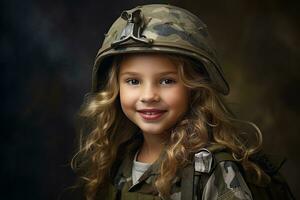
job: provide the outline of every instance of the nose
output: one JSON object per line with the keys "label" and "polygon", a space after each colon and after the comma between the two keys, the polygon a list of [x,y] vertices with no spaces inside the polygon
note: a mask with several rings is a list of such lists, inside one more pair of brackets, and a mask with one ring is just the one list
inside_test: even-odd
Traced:
{"label": "nose", "polygon": [[146,103],[148,103],[159,102],[160,100],[159,90],[154,86],[150,85],[146,85],[148,86],[144,86],[142,90],[141,96],[140,98],[141,102]]}

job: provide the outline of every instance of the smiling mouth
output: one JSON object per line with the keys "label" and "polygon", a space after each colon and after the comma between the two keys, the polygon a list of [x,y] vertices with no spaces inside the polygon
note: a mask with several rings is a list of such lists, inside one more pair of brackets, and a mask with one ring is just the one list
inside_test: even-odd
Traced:
{"label": "smiling mouth", "polygon": [[162,114],[163,116],[166,111],[164,110],[141,110],[139,111],[138,111],[141,117],[146,120],[156,120],[160,118],[161,118]]}

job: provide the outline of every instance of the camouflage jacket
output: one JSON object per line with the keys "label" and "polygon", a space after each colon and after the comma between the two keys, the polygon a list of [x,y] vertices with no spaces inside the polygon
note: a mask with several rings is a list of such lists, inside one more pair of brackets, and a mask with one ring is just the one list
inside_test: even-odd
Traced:
{"label": "camouflage jacket", "polygon": [[[243,178],[239,169],[235,163],[231,161],[222,161],[212,168],[213,156],[208,150],[204,149],[195,154],[194,166],[192,166],[194,170],[193,178],[187,182],[192,182],[190,190],[193,195],[191,195],[192,199],[197,200],[201,199],[204,200],[237,200],[252,199],[251,193]],[[98,193],[99,197],[96,199],[115,200],[158,200],[162,199],[159,195],[157,191],[153,186],[155,180],[159,173],[160,164],[162,160],[163,156],[150,166],[148,170],[143,174],[137,182],[133,186],[131,175],[134,156],[137,149],[134,149],[127,154],[126,154],[119,167],[118,172],[114,178],[113,182],[109,184],[108,191]],[[182,182],[184,175],[184,169],[178,173],[178,175],[173,182],[170,199],[173,200],[189,200],[182,196],[183,189]],[[200,178],[208,174],[206,184],[201,186],[199,183]]]}

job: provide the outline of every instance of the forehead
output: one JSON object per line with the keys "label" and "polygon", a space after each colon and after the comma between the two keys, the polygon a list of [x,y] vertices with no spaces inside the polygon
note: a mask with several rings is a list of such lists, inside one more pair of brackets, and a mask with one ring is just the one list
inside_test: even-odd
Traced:
{"label": "forehead", "polygon": [[154,73],[173,72],[177,72],[177,65],[179,64],[172,60],[170,56],[163,54],[134,54],[130,55],[127,55],[122,58],[119,65],[120,69],[120,74],[130,71],[128,72],[146,73],[144,74],[150,73]]}

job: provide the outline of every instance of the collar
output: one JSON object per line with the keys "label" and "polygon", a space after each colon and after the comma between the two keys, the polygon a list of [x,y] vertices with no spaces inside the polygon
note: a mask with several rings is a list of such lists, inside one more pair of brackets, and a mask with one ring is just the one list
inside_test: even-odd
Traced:
{"label": "collar", "polygon": [[129,192],[136,192],[148,194],[157,194],[157,190],[154,187],[154,183],[157,177],[160,173],[160,167],[162,162],[165,157],[165,151],[162,151],[162,152],[159,157],[146,171],[133,186],[132,181],[132,173],[133,161],[136,153],[141,145],[141,142],[136,142],[128,146],[127,150],[118,172],[119,176],[125,184],[123,187]]}

